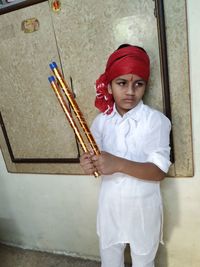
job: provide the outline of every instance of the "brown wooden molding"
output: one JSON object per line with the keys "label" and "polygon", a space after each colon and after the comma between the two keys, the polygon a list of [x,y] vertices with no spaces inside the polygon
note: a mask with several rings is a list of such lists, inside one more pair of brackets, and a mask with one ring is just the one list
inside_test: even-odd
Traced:
{"label": "brown wooden molding", "polygon": [[49,1],[47,0],[25,0],[23,1],[19,1],[18,3],[18,1],[5,4],[6,5],[1,5],[0,8],[0,15],[10,12],[23,8],[36,4],[46,1]]}
{"label": "brown wooden molding", "polygon": [[[170,121],[172,121],[171,109],[170,92],[169,78],[168,61],[167,44],[166,31],[165,20],[164,1],[162,0],[155,0],[155,15],[157,19],[158,40],[159,46],[160,62],[161,76],[163,92],[163,97],[164,111],[165,115],[169,118]],[[172,129],[170,133],[170,137],[171,155],[170,153],[171,162],[174,163],[175,159],[174,153],[173,136],[173,131]]]}
{"label": "brown wooden molding", "polygon": [[8,150],[10,157],[13,163],[40,163],[38,164],[45,163],[51,164],[60,163],[65,163],[63,164],[70,163],[79,163],[79,150],[78,153],[77,158],[16,158],[14,155],[9,139],[5,125],[3,119],[1,112],[0,113],[0,124],[5,140]]}

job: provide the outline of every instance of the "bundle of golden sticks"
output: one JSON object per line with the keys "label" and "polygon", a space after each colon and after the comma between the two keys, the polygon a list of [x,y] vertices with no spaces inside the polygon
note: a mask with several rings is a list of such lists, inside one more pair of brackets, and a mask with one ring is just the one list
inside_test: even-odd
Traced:
{"label": "bundle of golden sticks", "polygon": [[[50,67],[54,75],[49,77],[48,78],[52,88],[53,89],[60,104],[68,120],[70,125],[74,131],[75,134],[84,152],[90,152],[90,149],[92,149],[94,153],[94,154],[99,155],[100,151],[98,147],[83,115],[77,103],[71,90],[67,84],[63,76],[56,63],[52,62],[50,65]],[[76,122],[73,117],[69,107],[61,91],[62,90],[68,101],[73,112],[74,112],[77,119],[89,143],[89,149],[78,127]],[[97,177],[99,176],[98,171],[94,172],[94,176]]]}

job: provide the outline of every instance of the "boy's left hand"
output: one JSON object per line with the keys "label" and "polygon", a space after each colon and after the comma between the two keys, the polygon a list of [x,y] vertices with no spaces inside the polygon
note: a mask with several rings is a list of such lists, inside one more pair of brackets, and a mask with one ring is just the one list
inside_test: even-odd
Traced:
{"label": "boy's left hand", "polygon": [[109,153],[103,151],[102,150],[100,155],[94,155],[92,158],[93,163],[96,168],[100,174],[109,175],[114,173],[118,171],[118,168],[120,163],[119,160],[121,159]]}

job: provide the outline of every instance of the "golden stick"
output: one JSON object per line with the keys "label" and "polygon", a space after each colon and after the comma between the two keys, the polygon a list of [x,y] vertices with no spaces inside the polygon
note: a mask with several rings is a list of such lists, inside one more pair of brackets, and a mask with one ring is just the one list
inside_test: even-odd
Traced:
{"label": "golden stick", "polygon": [[49,76],[49,81],[60,103],[61,107],[62,107],[67,118],[77,137],[84,152],[88,152],[88,150],[81,135],[77,126],[74,120],[66,103],[64,98],[59,90],[59,88],[54,77],[52,75],[50,78]]}
{"label": "golden stick", "polygon": [[[50,66],[57,79],[67,98],[71,105],[72,109],[74,112],[88,140],[91,147],[96,155],[100,154],[100,152],[96,143],[89,129],[81,111],[80,110],[77,103],[72,94],[69,88],[61,74],[55,62],[53,62]],[[54,76],[50,76],[52,77],[49,77],[49,81],[57,97],[70,124],[73,129],[82,148],[84,152],[89,152],[89,151],[85,143],[75,122],[62,94],[61,95],[60,89],[55,80]],[[93,176],[98,177],[99,176],[98,172],[95,172]]]}
{"label": "golden stick", "polygon": [[80,124],[91,146],[92,149],[97,156],[98,154],[99,156],[100,152],[96,143],[83,116],[82,112],[81,112],[75,99],[72,93],[64,79],[55,62],[54,62],[50,64],[50,67],[52,70],[59,83],[65,94]]}

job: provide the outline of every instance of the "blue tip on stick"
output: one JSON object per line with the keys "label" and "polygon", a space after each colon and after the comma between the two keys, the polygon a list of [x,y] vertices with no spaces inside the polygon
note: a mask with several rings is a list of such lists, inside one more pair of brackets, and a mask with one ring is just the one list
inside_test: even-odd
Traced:
{"label": "blue tip on stick", "polygon": [[53,62],[49,64],[50,67],[53,71],[53,69],[58,67],[56,63],[54,62]]}
{"label": "blue tip on stick", "polygon": [[53,82],[55,82],[55,80],[54,76],[49,76],[48,79],[50,83]]}

